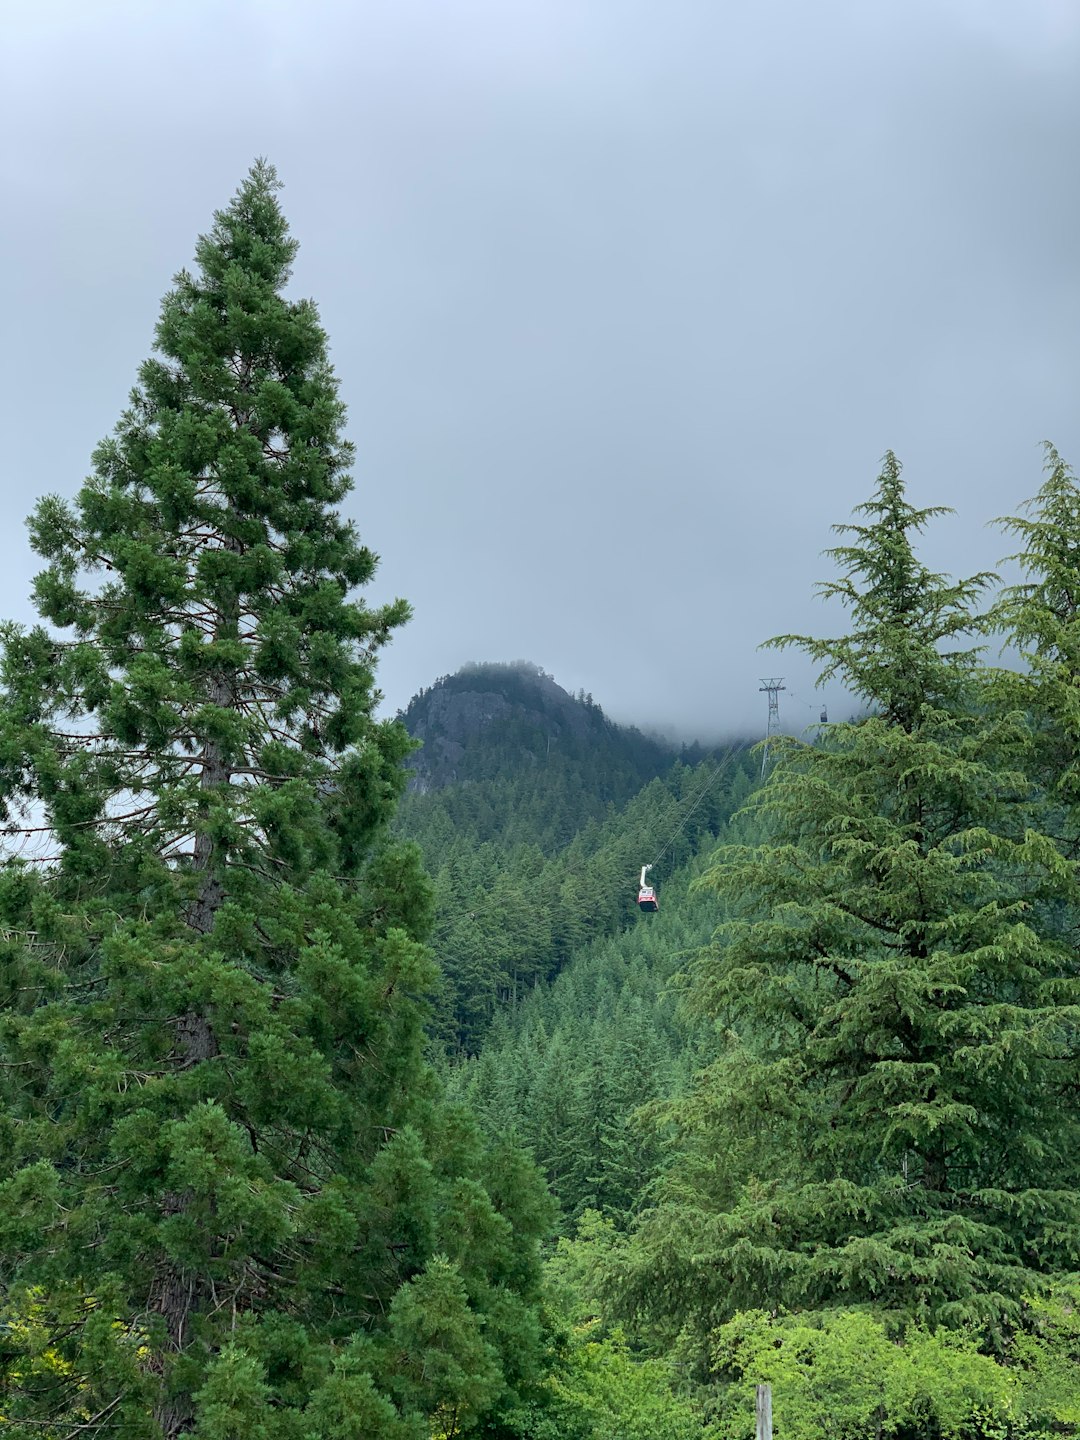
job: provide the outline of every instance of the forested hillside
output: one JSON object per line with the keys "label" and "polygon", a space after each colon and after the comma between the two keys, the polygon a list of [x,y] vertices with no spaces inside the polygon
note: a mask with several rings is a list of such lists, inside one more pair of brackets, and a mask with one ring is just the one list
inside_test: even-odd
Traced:
{"label": "forested hillside", "polygon": [[[862,717],[773,745],[765,784],[747,752],[671,769],[559,849],[528,834],[529,800],[545,771],[530,748],[494,744],[487,775],[480,737],[463,765],[462,792],[484,786],[484,823],[451,823],[456,780],[412,798],[404,816],[438,872],[437,944],[446,970],[435,1032],[450,1092],[469,1104],[491,1137],[514,1137],[537,1160],[559,1205],[560,1239],[548,1265],[549,1297],[574,1328],[541,1434],[749,1436],[754,1383],[773,1382],[780,1434],[802,1437],[1050,1437],[1080,1430],[1080,1108],[1077,1104],[1080,964],[1077,960],[1074,639],[1080,578],[1080,495],[1069,470],[1051,452],[1048,482],[1017,530],[1030,581],[979,607],[994,577],[955,581],[926,570],[914,545],[936,512],[909,506],[897,462],[888,455],[875,492],[834,553],[840,577],[827,585],[852,611],[851,633],[834,640],[789,635],[858,698]],[[632,885],[638,859],[673,828],[657,916],[634,914]],[[993,670],[982,658],[980,637],[997,630],[1026,646],[1026,671]]]}
{"label": "forested hillside", "polygon": [[553,980],[575,954],[599,938],[613,936],[639,920],[635,902],[639,870],[664,850],[665,874],[684,863],[704,838],[713,838],[750,790],[756,767],[743,742],[707,754],[699,748],[677,750],[610,721],[589,696],[572,697],[535,666],[477,666],[441,681],[410,703],[403,721],[421,745],[408,760],[416,778],[398,813],[399,832],[418,842],[435,884],[436,914],[434,940],[441,971],[436,1033],[453,1052],[475,1053],[494,1017],[514,1012],[536,985]]}

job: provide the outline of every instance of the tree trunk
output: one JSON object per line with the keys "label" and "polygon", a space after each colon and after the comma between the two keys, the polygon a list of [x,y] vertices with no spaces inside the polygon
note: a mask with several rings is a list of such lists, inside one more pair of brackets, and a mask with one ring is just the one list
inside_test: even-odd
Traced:
{"label": "tree trunk", "polygon": [[[202,1309],[210,1291],[199,1275],[166,1261],[150,1306],[164,1319],[171,1354],[179,1355],[189,1341],[189,1318]],[[203,874],[199,890],[185,918],[189,927],[202,936],[211,932],[226,890],[213,868],[215,845],[206,830],[197,832],[194,845],[194,869]],[[191,1009],[175,1024],[182,1069],[202,1062],[219,1052],[210,1018]],[[163,1399],[155,1408],[154,1416],[166,1440],[173,1440],[188,1432],[195,1413],[191,1394],[183,1393]],[[208,739],[203,745],[200,790],[207,791],[229,783],[232,776],[217,742]],[[234,703],[235,687],[226,676],[216,675],[211,682],[209,700],[224,707]],[[162,1209],[163,1217],[182,1212],[190,1201],[186,1195],[165,1194]]]}
{"label": "tree trunk", "polygon": [[[169,1337],[170,1349],[174,1354],[181,1351],[186,1339],[188,1319],[198,1302],[196,1276],[169,1263],[166,1268],[157,1293],[154,1298],[154,1307],[164,1320]],[[155,1408],[154,1415],[166,1440],[173,1440],[187,1431],[194,1416],[194,1409],[191,1394],[181,1393],[174,1396],[163,1398]],[[166,1212],[183,1208],[183,1199],[169,1195],[166,1199]]]}

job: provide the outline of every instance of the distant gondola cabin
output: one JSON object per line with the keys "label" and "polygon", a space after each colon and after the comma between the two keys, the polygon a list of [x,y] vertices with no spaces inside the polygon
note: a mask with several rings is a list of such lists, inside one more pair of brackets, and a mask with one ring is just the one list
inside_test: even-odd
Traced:
{"label": "distant gondola cabin", "polygon": [[642,911],[656,912],[659,909],[654,887],[650,886],[643,886],[639,888],[637,900],[638,905]]}
{"label": "distant gondola cabin", "polygon": [[652,868],[651,864],[642,867],[640,876],[637,903],[642,911],[656,912],[659,908],[654,887],[646,883],[647,872]]}

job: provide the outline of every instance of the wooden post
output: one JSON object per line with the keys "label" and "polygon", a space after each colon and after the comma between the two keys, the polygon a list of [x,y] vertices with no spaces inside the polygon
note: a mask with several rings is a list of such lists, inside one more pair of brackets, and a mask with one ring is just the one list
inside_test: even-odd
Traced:
{"label": "wooden post", "polygon": [[771,1385],[767,1383],[757,1385],[756,1394],[756,1440],[773,1440],[772,1407]]}

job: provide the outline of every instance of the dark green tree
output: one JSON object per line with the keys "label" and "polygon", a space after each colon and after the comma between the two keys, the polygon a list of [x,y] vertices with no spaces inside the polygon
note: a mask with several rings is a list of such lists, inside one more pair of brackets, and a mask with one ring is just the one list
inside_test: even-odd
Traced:
{"label": "dark green tree", "polygon": [[740,1308],[874,1304],[935,1324],[978,1324],[992,1335],[1016,1317],[1021,1298],[1051,1273],[1075,1266],[1080,1232],[1080,1129],[1075,1096],[1064,1085],[1080,1010],[1074,953],[1042,920],[1048,900],[1072,884],[1070,870],[1052,839],[1030,827],[1034,802],[1020,765],[1027,741],[1014,716],[989,714],[972,634],[980,629],[972,608],[989,577],[955,582],[925,569],[912,540],[936,512],[909,505],[894,456],[888,455],[872,498],[835,552],[841,576],[823,588],[851,611],[851,632],[829,641],[790,635],[772,643],[799,646],[864,702],[865,718],[833,726],[820,746],[785,742],[756,811],[767,832],[761,844],[721,849],[704,883],[722,897],[731,918],[692,971],[691,1001],[727,1028],[726,1050],[675,1114],[682,1154],[670,1171],[662,1202],[644,1221],[622,1277],[623,1293],[637,1310],[709,1326]]}
{"label": "dark green tree", "polygon": [[433,965],[422,943],[430,923],[430,890],[413,847],[387,838],[410,742],[400,724],[375,719],[374,657],[408,607],[371,608],[356,596],[376,564],[337,509],[351,488],[343,410],[315,306],[284,293],[296,247],[278,204],[275,171],[260,161],[197,248],[197,271],[177,275],[129,406],[74,503],[45,499],[31,521],[32,545],[47,563],[34,588],[42,625],[5,632],[0,786],[11,851],[0,876],[0,1088],[0,1278],[4,1308],[0,1412],[28,1434],[428,1436],[437,1414],[471,1424],[527,1384],[540,1350],[532,1304],[543,1203],[534,1195],[517,1230],[509,1216],[529,1185],[486,1188],[483,1153],[465,1120],[448,1120],[421,1052]]}
{"label": "dark green tree", "polygon": [[1063,828],[1061,839],[1068,854],[1075,857],[1080,839],[1080,553],[1080,487],[1072,470],[1052,446],[1046,445],[1046,480],[1023,514],[999,522],[1006,531],[1017,536],[1024,548],[1009,559],[1021,566],[1025,579],[1006,589],[994,611],[994,621],[1003,638],[1018,650],[1024,663],[1023,668],[998,675],[998,700],[1021,709],[1028,723],[1032,742],[1027,766],[1039,784],[1046,804]]}

